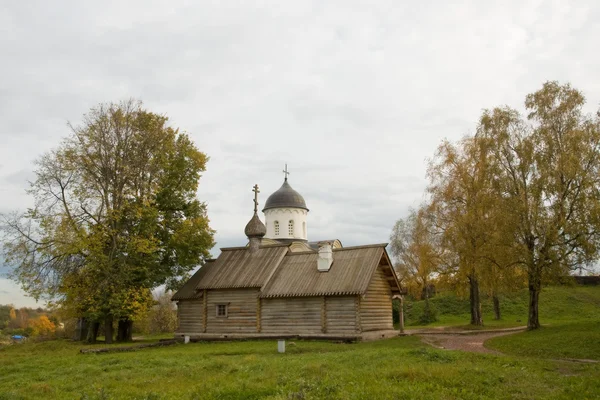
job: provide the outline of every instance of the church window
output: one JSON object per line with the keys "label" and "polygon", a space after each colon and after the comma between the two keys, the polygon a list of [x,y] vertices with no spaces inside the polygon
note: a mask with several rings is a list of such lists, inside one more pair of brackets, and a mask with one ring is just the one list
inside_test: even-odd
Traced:
{"label": "church window", "polygon": [[289,236],[294,236],[294,222],[293,220],[289,220],[288,227],[288,232]]}
{"label": "church window", "polygon": [[307,237],[306,230],[306,222],[303,222],[303,237],[305,238]]}
{"label": "church window", "polygon": [[278,236],[279,236],[279,223],[278,221],[274,221],[274,225],[275,235]]}
{"label": "church window", "polygon": [[227,304],[217,304],[216,307],[216,315],[217,317],[226,318],[228,313],[228,308]]}

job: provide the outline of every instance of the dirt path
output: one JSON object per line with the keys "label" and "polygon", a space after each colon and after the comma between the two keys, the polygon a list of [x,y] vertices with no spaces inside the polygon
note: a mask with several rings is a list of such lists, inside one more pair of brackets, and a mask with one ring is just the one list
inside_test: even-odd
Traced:
{"label": "dirt path", "polygon": [[490,338],[512,334],[519,331],[514,331],[494,332],[481,332],[466,334],[437,333],[433,334],[417,334],[423,342],[435,347],[444,349],[457,350],[480,353],[501,354],[500,352],[485,348],[483,343]]}
{"label": "dirt path", "polygon": [[[437,348],[443,349],[456,350],[479,353],[498,354],[505,354],[484,347],[484,342],[490,338],[508,335],[524,331],[527,327],[519,327],[485,331],[463,331],[455,330],[451,327],[434,327],[436,328],[406,330],[405,334],[419,336],[423,342]],[[600,363],[600,360],[568,358],[561,358],[554,361],[562,361],[582,363]]]}

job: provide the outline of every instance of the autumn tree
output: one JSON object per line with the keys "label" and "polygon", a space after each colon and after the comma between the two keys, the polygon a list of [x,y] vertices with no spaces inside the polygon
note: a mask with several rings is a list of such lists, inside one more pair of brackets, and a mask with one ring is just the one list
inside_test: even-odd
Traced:
{"label": "autumn tree", "polygon": [[38,318],[29,321],[29,325],[32,329],[32,336],[49,336],[55,333],[56,329],[56,325],[45,315],[43,315]]}
{"label": "autumn tree", "polygon": [[9,307],[9,311],[8,320],[6,324],[7,328],[19,328],[18,324],[17,315],[15,308],[11,305]]}
{"label": "autumn tree", "polygon": [[172,300],[173,292],[169,291],[161,291],[154,294],[153,304],[143,316],[141,317],[140,324],[136,324],[136,329],[141,329],[142,332],[147,333],[174,333],[177,327],[177,308]]}
{"label": "autumn tree", "polygon": [[[492,189],[495,179],[489,160],[489,148],[493,145],[490,141],[475,137],[466,137],[456,144],[445,141],[440,145],[428,168],[428,175],[430,182],[428,189],[431,197],[430,213],[441,233],[440,244],[450,256],[453,262],[444,263],[445,268],[439,272],[445,281],[453,281],[455,285],[468,281],[471,319],[471,325],[483,325],[480,296],[482,280],[491,281],[490,272],[495,266],[493,234],[498,227],[496,210],[492,205],[495,200]],[[494,302],[498,309],[499,316],[499,303]]]}
{"label": "autumn tree", "polygon": [[[33,197],[35,206],[22,214],[5,215],[3,241],[7,264],[14,267],[13,277],[33,296],[55,299],[96,323],[104,321],[108,331],[114,319],[118,321],[118,339],[125,340],[131,339],[131,324],[137,310],[149,306],[148,295],[151,288],[164,284],[172,286],[205,258],[213,244],[213,232],[209,227],[205,205],[195,197],[199,181],[208,157],[195,147],[188,136],[169,126],[167,117],[144,110],[140,102],[130,100],[116,104],[102,104],[87,113],[79,126],[69,125],[70,133],[58,147],[40,157],[36,162],[35,177],[28,192]],[[112,332],[107,332],[107,340],[112,340]]]}
{"label": "autumn tree", "polygon": [[430,305],[431,286],[442,257],[438,239],[434,233],[425,205],[417,210],[410,209],[407,217],[396,222],[390,238],[391,253],[395,261],[395,269],[403,284],[412,295],[425,301],[425,308],[422,322],[427,323],[436,320]]}
{"label": "autumn tree", "polygon": [[515,262],[525,267],[529,290],[529,304],[528,329],[539,329],[539,295],[543,285],[554,277],[565,274],[579,266],[588,264],[598,257],[600,234],[600,112],[593,116],[586,115],[581,111],[585,101],[582,93],[568,85],[561,85],[556,82],[546,82],[540,90],[526,97],[525,105],[528,112],[527,118],[523,118],[516,110],[506,107],[485,111],[481,119],[477,135],[492,141],[495,145],[491,148],[492,160],[498,171],[497,201],[495,207],[501,210],[507,223],[512,227],[510,235]]}

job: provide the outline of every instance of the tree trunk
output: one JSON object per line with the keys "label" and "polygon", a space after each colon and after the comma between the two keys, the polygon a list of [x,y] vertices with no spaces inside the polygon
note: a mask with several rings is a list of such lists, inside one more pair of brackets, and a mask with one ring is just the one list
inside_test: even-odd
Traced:
{"label": "tree trunk", "polygon": [[494,316],[495,320],[500,320],[501,318],[501,314],[499,298],[498,298],[497,294],[493,294],[493,300]]}
{"label": "tree trunk", "polygon": [[105,338],[105,343],[108,344],[112,344],[113,342],[113,319],[112,315],[110,315],[105,318],[104,324]]}
{"label": "tree trunk", "polygon": [[530,282],[529,287],[529,309],[528,322],[527,326],[529,330],[531,330],[540,328],[538,307],[539,305],[539,296],[541,289],[541,285],[537,282]]}
{"label": "tree trunk", "polygon": [[427,323],[431,322],[431,310],[430,305],[429,298],[427,295],[425,298],[425,304],[424,311],[425,319],[427,322]]}
{"label": "tree trunk", "polygon": [[117,341],[120,342],[128,342],[132,341],[132,327],[133,321],[132,321],[128,319],[122,319],[124,320],[119,320],[118,325]]}
{"label": "tree trunk", "polygon": [[479,284],[477,279],[474,273],[469,276],[470,292],[470,301],[471,321],[471,325],[483,326],[483,321],[481,309],[481,304],[479,290]]}
{"label": "tree trunk", "polygon": [[91,344],[96,344],[100,323],[95,321],[93,323],[89,324],[89,327],[87,337],[87,342]]}
{"label": "tree trunk", "polygon": [[85,341],[87,337],[88,328],[88,324],[86,318],[80,317],[82,318],[78,318],[76,332],[75,330],[75,335],[74,340],[77,341]]}

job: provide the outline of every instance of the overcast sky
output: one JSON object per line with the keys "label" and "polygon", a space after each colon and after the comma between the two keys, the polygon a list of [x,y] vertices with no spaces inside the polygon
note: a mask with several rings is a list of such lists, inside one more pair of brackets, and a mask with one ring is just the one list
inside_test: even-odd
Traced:
{"label": "overcast sky", "polygon": [[[253,210],[251,187],[257,182],[261,188],[260,204],[282,184],[284,163],[289,164],[290,184],[304,196],[309,209],[308,240],[338,238],[346,245],[387,242],[394,222],[423,200],[426,164],[443,138],[454,140],[472,132],[482,109],[505,104],[521,108],[525,95],[540,88],[545,80],[569,82],[586,93],[589,110],[596,109],[600,101],[600,53],[598,49],[600,6],[597,1],[396,1],[188,1],[142,1],[41,1],[1,2],[0,16],[0,212],[27,208],[31,203],[24,190],[32,176],[32,162],[68,134],[67,121],[78,124],[83,113],[99,103],[138,97],[150,111],[169,115],[172,125],[188,132],[210,161],[200,183],[199,198],[207,203],[211,226],[217,231],[214,257],[220,247],[245,244],[243,229]],[[36,304],[7,279],[0,278],[0,303]]]}

